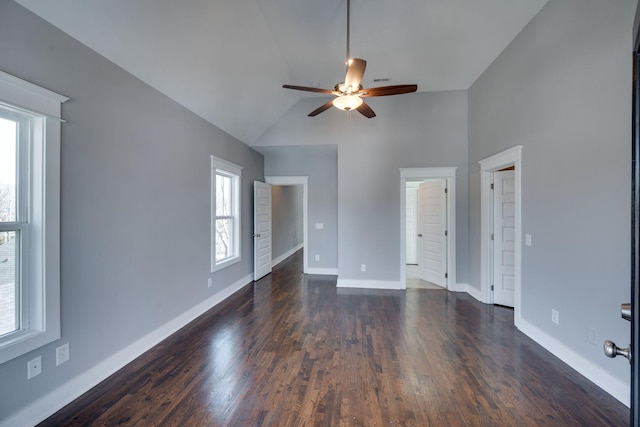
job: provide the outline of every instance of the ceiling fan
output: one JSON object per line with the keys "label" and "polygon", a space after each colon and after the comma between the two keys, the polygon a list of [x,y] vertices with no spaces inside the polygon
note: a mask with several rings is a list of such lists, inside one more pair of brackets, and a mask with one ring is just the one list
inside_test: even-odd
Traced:
{"label": "ceiling fan", "polygon": [[290,85],[283,85],[284,88],[326,94],[334,94],[336,97],[308,114],[309,117],[313,117],[325,111],[333,106],[339,109],[347,111],[356,110],[366,117],[371,118],[376,116],[375,112],[364,102],[363,98],[379,96],[387,96],[414,92],[418,89],[416,84],[398,85],[371,88],[366,89],[361,85],[367,62],[363,59],[350,57],[349,47],[350,41],[350,0],[347,0],[347,44],[346,61],[347,69],[344,82],[336,84],[333,90],[310,87]]}

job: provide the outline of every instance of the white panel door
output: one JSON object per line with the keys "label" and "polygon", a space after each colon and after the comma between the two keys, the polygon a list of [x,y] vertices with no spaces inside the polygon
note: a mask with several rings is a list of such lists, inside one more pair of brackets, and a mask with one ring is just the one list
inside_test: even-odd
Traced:
{"label": "white panel door", "polygon": [[417,196],[417,188],[407,188],[406,191],[406,264],[418,264],[417,253]]}
{"label": "white panel door", "polygon": [[514,171],[494,172],[493,228],[494,232],[493,269],[494,303],[506,306],[513,307],[515,302],[515,186]]}
{"label": "white panel door", "polygon": [[423,182],[419,187],[418,192],[418,245],[419,251],[418,262],[421,279],[443,287],[447,286],[446,278],[447,266],[446,255],[447,251],[446,230],[446,179]]}
{"label": "white panel door", "polygon": [[270,184],[254,181],[254,277],[255,282],[272,271],[272,225],[271,188]]}

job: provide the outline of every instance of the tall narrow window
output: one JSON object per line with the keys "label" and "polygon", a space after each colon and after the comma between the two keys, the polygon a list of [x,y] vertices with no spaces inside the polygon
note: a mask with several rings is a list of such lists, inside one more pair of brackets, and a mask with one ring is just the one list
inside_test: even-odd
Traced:
{"label": "tall narrow window", "polygon": [[0,336],[10,334],[20,329],[21,319],[21,271],[22,260],[21,253],[25,245],[23,237],[27,228],[26,213],[24,206],[24,197],[26,190],[25,170],[27,166],[24,161],[25,148],[28,143],[26,132],[25,119],[0,109]]}
{"label": "tall narrow window", "polygon": [[233,176],[217,170],[216,175],[216,204],[215,227],[215,257],[216,263],[222,262],[234,256],[234,228],[235,213],[233,207]]}
{"label": "tall narrow window", "polygon": [[216,271],[240,260],[240,191],[241,167],[234,164],[212,156],[212,261],[211,272]]}
{"label": "tall narrow window", "polygon": [[69,99],[0,71],[0,363],[10,360],[60,338],[60,214],[59,185],[61,104]]}

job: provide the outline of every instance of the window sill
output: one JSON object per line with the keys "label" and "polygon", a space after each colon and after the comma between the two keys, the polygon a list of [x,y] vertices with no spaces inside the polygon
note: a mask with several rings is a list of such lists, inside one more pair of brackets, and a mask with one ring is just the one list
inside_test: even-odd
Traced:
{"label": "window sill", "polygon": [[223,269],[229,266],[237,263],[240,262],[241,258],[240,256],[236,256],[238,257],[231,258],[218,263],[212,266],[211,273],[214,273]]}
{"label": "window sill", "polygon": [[47,330],[33,330],[21,332],[17,332],[0,344],[0,364],[6,362],[43,346],[60,338],[60,329],[59,325],[48,325]]}

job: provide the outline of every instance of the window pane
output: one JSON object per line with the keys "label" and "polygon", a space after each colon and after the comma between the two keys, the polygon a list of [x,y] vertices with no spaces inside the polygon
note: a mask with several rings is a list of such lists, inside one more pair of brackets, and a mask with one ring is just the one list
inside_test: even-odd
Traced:
{"label": "window pane", "polygon": [[16,291],[17,287],[17,281],[16,262],[18,246],[16,243],[17,232],[13,231],[9,232],[0,232],[0,336],[15,331],[18,327],[16,320],[16,309],[18,300]]}
{"label": "window pane", "polygon": [[216,216],[232,216],[232,178],[228,176],[224,175],[216,174]]}
{"label": "window pane", "polygon": [[233,220],[229,218],[224,219],[216,219],[215,224],[215,260],[218,261],[233,256],[234,253],[233,248]]}
{"label": "window pane", "polygon": [[12,222],[16,221],[16,189],[17,139],[17,122],[0,117],[0,222]]}

